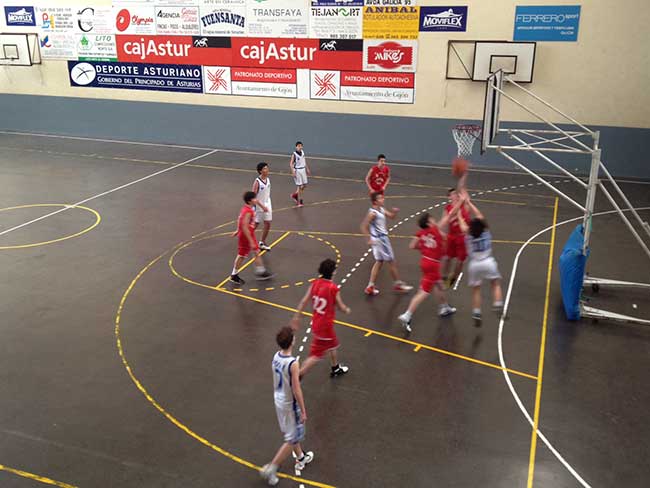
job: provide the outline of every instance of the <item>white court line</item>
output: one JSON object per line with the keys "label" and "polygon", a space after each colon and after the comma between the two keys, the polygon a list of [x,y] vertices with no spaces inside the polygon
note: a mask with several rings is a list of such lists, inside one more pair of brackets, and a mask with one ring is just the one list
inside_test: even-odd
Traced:
{"label": "white court line", "polygon": [[[214,149],[209,147],[192,146],[158,143],[142,142],[126,140],[58,135],[54,134],[11,131],[6,131],[0,130],[0,134],[23,136],[43,137],[74,140],[139,145],[157,147],[165,147],[208,151]],[[310,156],[312,160],[348,163],[356,163],[368,165],[374,165],[375,161],[327,157],[322,157]],[[245,154],[265,156],[283,157],[287,157],[287,154],[283,153],[259,152],[242,150],[226,149],[218,149],[218,151],[239,154]],[[391,162],[389,166],[422,168],[423,169],[432,169],[449,170],[450,165],[440,165],[397,163]],[[515,175],[526,176],[526,172],[494,169],[479,168],[473,167],[472,171],[478,173],[510,174]],[[637,184],[646,184],[650,185],[650,181],[641,181],[616,179],[617,182]],[[537,173],[541,176],[550,177],[557,177],[557,174]]]}
{"label": "white court line", "polygon": [[[503,312],[499,323],[498,338],[498,349],[500,365],[501,365],[505,380],[512,395],[519,408],[532,427],[534,427],[534,422],[529,413],[524,406],[511,381],[509,376],[504,358],[502,338],[505,321],[510,304],[511,296],[521,254],[528,244],[543,234],[555,227],[582,220],[582,216],[556,223],[540,231],[531,237],[522,245],[517,253],[514,261],[508,288],[505,299]],[[546,445],[553,454],[575,478],[580,484],[586,488],[591,487],[562,456],[538,428],[536,432],[538,436]],[[594,213],[593,216],[598,216],[616,213],[616,210]],[[634,209],[638,211],[650,210],[650,207],[642,207]],[[623,211],[631,211],[627,209]]]}
{"label": "white court line", "polygon": [[27,222],[18,225],[0,232],[0,236],[2,236],[16,230],[45,219],[96,199],[146,180],[197,160],[219,151],[215,149],[209,152],[177,164],[159,171],[120,186],[85,199],[52,212]]}

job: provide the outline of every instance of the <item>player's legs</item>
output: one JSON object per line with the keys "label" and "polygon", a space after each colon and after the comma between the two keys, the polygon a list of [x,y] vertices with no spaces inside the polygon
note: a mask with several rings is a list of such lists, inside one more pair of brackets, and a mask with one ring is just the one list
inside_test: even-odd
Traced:
{"label": "player's legs", "polygon": [[230,281],[238,285],[243,285],[245,282],[238,276],[240,268],[246,256],[242,254],[242,250],[240,250],[234,261],[233,266],[232,273],[231,271]]}
{"label": "player's legs", "polygon": [[331,369],[330,376],[333,377],[345,374],[349,371],[349,367],[339,363],[337,353],[337,349],[333,348],[328,351],[328,354],[330,359]]}
{"label": "player's legs", "polygon": [[292,451],[294,446],[288,442],[284,442],[277,452],[270,464],[274,466],[279,467],[285,459],[289,456]]}
{"label": "player's legs", "polygon": [[503,307],[503,297],[501,283],[501,279],[493,279],[491,283],[493,302],[493,306],[497,311]]}
{"label": "player's legs", "polygon": [[317,363],[323,358],[315,356],[314,355],[310,355],[301,365],[299,373],[302,378],[316,363]]}
{"label": "player's legs", "polygon": [[263,228],[261,240],[262,244],[267,242],[268,235],[270,231],[271,225],[271,221],[269,220],[265,220],[263,224]]}
{"label": "player's legs", "polygon": [[371,269],[369,281],[367,286],[364,292],[368,295],[374,296],[380,292],[375,288],[375,282],[379,272],[385,262],[381,260],[376,260]]}

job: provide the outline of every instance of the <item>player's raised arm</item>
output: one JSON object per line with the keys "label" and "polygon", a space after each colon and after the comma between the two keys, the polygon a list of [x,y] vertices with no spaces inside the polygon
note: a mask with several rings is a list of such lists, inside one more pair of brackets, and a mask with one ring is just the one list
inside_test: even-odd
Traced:
{"label": "player's raised arm", "polygon": [[389,210],[385,208],[384,207],[384,211],[385,215],[391,219],[394,219],[397,215],[399,211],[399,208],[394,207]]}
{"label": "player's raised arm", "polygon": [[291,385],[294,397],[296,400],[301,411],[301,421],[304,423],[307,419],[307,414],[304,399],[300,382],[299,364],[298,359],[292,363],[290,368],[291,378]]}
{"label": "player's raised arm", "polygon": [[352,311],[351,310],[342,300],[340,292],[336,294],[336,304],[340,310],[347,314],[348,314]]}
{"label": "player's raised arm", "polygon": [[467,202],[468,205],[470,210],[475,217],[482,220],[484,219],[484,215],[480,211],[473,203],[472,201],[468,199]]}
{"label": "player's raised arm", "polygon": [[[444,212],[438,224],[439,227],[446,227],[453,216],[457,214],[464,201],[463,199],[459,199],[454,205],[449,213]],[[464,219],[458,218],[459,221]]]}
{"label": "player's raised arm", "polygon": [[409,248],[412,249],[419,249],[419,238],[416,236],[414,236],[409,243]]}

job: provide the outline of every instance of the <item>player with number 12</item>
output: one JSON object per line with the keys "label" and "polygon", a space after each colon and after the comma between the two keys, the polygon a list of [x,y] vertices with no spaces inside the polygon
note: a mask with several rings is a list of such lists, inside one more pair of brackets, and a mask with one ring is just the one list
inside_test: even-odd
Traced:
{"label": "player with number 12", "polygon": [[349,368],[338,363],[337,352],[339,342],[334,329],[336,306],[348,315],[351,309],[342,301],[339,291],[339,286],[332,281],[337,265],[332,259],[327,259],[321,262],[318,270],[320,277],[315,280],[299,304],[296,312],[291,321],[291,325],[296,331],[299,327],[301,314],[310,299],[312,301],[313,311],[311,328],[313,337],[308,358],[304,362],[300,370],[301,377],[327,353],[330,357],[331,367],[330,377],[334,377],[347,373]]}

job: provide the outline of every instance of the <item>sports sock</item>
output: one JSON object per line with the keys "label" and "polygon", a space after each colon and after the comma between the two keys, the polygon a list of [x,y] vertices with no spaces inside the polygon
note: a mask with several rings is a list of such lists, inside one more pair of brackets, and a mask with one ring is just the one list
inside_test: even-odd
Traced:
{"label": "sports sock", "polygon": [[408,319],[406,320],[410,320],[412,318],[412,314],[411,312],[407,310],[403,315]]}
{"label": "sports sock", "polygon": [[263,266],[255,266],[255,270],[257,274],[261,274],[265,272],[265,267]]}
{"label": "sports sock", "polygon": [[233,267],[232,271],[232,275],[234,276],[238,274],[238,272],[237,268]]}
{"label": "sports sock", "polygon": [[502,307],[503,305],[503,301],[495,301],[493,305],[495,307]]}
{"label": "sports sock", "polygon": [[479,308],[473,308],[472,311],[473,315],[474,314],[480,315],[481,313],[481,309]]}
{"label": "sports sock", "polygon": [[369,281],[367,286],[370,287],[374,287],[375,283],[371,281]]}

